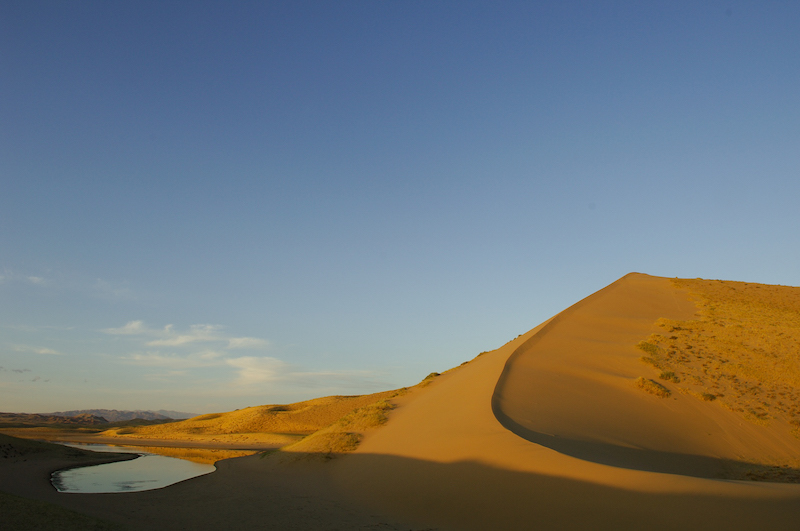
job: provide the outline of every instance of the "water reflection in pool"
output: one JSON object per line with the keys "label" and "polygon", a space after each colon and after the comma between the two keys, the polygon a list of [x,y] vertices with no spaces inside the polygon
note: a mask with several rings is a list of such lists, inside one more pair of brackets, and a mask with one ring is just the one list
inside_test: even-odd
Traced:
{"label": "water reflection in pool", "polygon": [[[58,471],[52,474],[52,483],[59,492],[84,493],[131,492],[161,488],[194,477],[210,473],[216,469],[213,465],[200,463],[174,457],[168,457],[145,451],[141,448],[100,445],[85,445],[69,444],[73,446],[94,451],[111,452],[138,453],[140,457],[132,460]],[[173,451],[180,449],[169,449]]]}

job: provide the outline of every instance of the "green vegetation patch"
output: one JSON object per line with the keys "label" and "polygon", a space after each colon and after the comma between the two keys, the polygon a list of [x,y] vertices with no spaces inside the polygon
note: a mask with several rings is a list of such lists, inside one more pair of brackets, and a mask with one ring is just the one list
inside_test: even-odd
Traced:
{"label": "green vegetation patch", "polygon": [[654,358],[657,358],[662,350],[658,346],[648,341],[640,341],[636,346],[641,350],[649,354]]}
{"label": "green vegetation patch", "polygon": [[674,372],[670,371],[664,371],[660,373],[659,378],[664,380],[671,381],[675,383],[679,383],[680,379]]}
{"label": "green vegetation patch", "polygon": [[679,384],[680,390],[705,401],[714,401],[756,424],[764,425],[779,417],[792,424],[800,421],[800,288],[703,279],[677,280],[672,281],[676,287],[688,290],[698,307],[698,319],[684,321],[660,318],[655,324],[663,331],[640,342],[637,347],[648,355],[640,359],[658,369],[662,378]]}
{"label": "green vegetation patch", "polygon": [[440,373],[436,372],[432,372],[427,376],[420,382],[419,387],[424,387],[428,385],[433,382],[434,379],[440,376]]}
{"label": "green vegetation patch", "polygon": [[[289,455],[330,460],[337,455],[355,451],[363,438],[362,432],[380,427],[388,421],[387,413],[396,407],[389,400],[383,399],[353,411],[332,424],[306,437],[300,441],[282,448],[278,454],[285,456]],[[397,395],[405,394],[398,391]]]}
{"label": "green vegetation patch", "polygon": [[375,428],[384,424],[388,421],[387,413],[396,407],[386,400],[381,400],[374,403],[354,411],[345,416],[336,423],[344,429],[351,430],[361,430]]}
{"label": "green vegetation patch", "polygon": [[662,398],[666,398],[671,395],[671,391],[664,386],[653,380],[645,378],[640,376],[635,382],[639,388],[649,393]]}

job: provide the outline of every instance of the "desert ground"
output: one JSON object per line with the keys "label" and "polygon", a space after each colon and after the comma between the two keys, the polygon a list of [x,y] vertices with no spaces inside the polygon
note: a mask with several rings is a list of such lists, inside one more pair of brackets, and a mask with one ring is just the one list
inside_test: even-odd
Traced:
{"label": "desert ground", "polygon": [[23,529],[33,513],[52,510],[51,522],[85,518],[76,528],[177,529],[373,530],[688,529],[707,530],[796,529],[800,520],[800,392],[800,288],[716,281],[670,279],[631,273],[513,340],[440,375],[435,373],[415,387],[360,397],[329,397],[286,406],[263,406],[170,424],[99,434],[106,439],[162,445],[176,441],[231,447],[260,444],[275,450],[217,462],[217,472],[153,491],[118,494],[68,494],[56,492],[49,483],[50,472],[98,458],[1,435],[0,484],[5,508],[39,503],[27,513],[20,508],[10,529]]}

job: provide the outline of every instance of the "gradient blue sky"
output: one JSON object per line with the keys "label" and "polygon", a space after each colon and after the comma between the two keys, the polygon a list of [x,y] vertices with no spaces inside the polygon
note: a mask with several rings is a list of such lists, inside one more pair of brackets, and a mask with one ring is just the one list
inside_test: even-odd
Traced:
{"label": "gradient blue sky", "polygon": [[717,278],[800,285],[800,36],[800,3],[787,1],[541,2],[79,2],[5,1],[0,4],[0,411],[41,412],[81,408],[170,409],[201,413],[336,394],[359,394],[414,384],[432,371],[442,371],[498,346],[632,270],[664,276]]}

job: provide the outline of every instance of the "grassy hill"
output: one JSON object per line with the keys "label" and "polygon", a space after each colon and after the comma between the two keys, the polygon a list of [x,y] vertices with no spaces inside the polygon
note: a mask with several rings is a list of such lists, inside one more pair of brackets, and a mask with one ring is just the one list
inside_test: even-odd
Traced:
{"label": "grassy hill", "polygon": [[650,335],[637,346],[646,353],[641,359],[658,370],[658,379],[672,382],[679,391],[719,405],[737,413],[749,421],[766,426],[772,423],[789,423],[796,436],[800,434],[800,288],[739,282],[695,279],[672,281],[676,287],[687,289],[698,306],[698,318],[691,320],[660,319],[657,323],[663,332]]}
{"label": "grassy hill", "polygon": [[99,435],[123,438],[140,438],[166,440],[234,442],[274,442],[278,445],[287,445],[296,442],[306,436],[335,423],[340,419],[355,411],[395,395],[397,391],[387,391],[368,395],[350,396],[329,396],[286,405],[269,405],[257,406],[229,412],[208,414],[173,423],[139,427],[124,427],[107,430]]}

